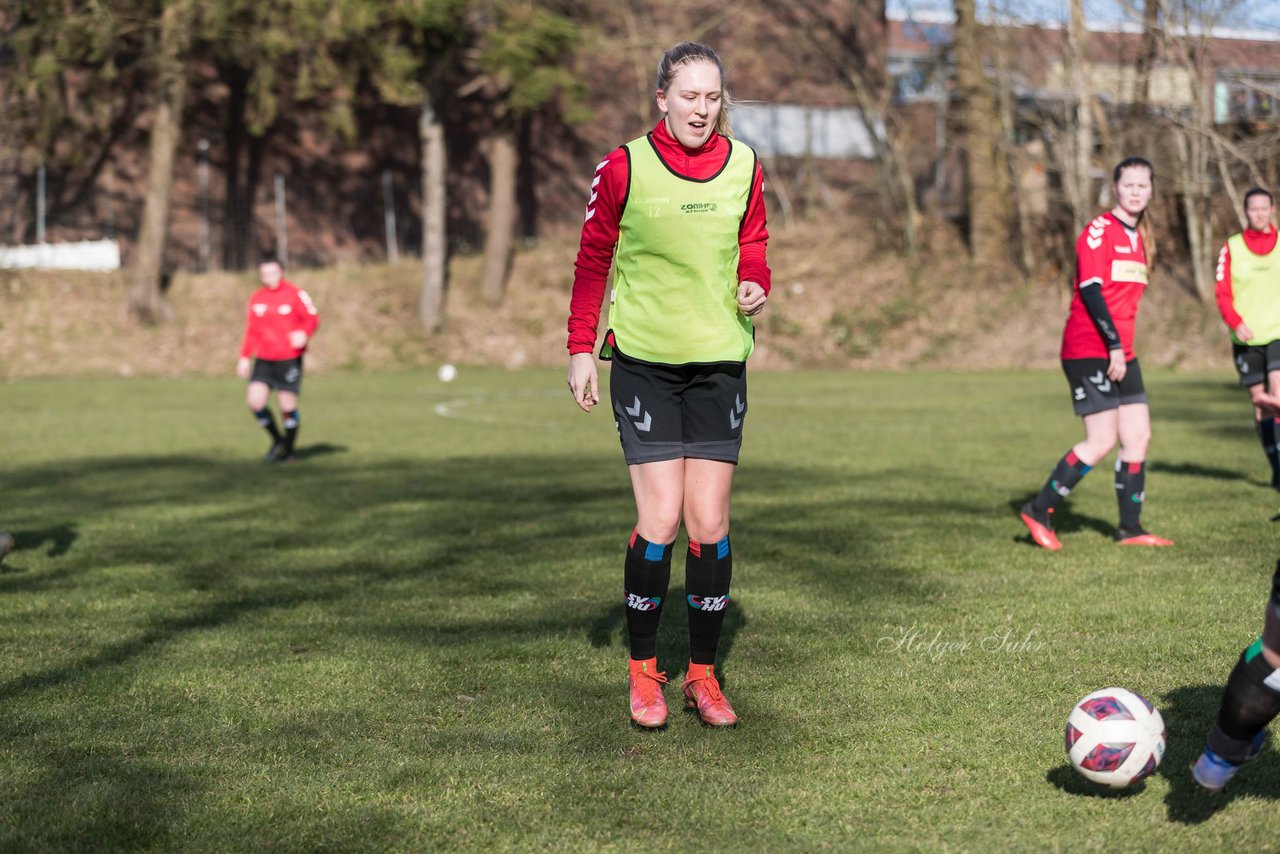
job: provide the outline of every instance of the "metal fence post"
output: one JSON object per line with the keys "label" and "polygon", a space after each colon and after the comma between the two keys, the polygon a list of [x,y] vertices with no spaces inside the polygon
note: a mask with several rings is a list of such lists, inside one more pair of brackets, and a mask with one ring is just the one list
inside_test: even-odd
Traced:
{"label": "metal fence post", "polygon": [[384,169],[382,176],[384,212],[384,224],[387,256],[388,262],[393,264],[398,261],[398,248],[396,232],[396,220],[394,204],[393,181],[392,174],[389,169]]}
{"label": "metal fence post", "polygon": [[277,173],[275,177],[276,240],[277,248],[277,256],[282,265],[288,266],[287,226],[286,219],[285,178],[283,174]]}

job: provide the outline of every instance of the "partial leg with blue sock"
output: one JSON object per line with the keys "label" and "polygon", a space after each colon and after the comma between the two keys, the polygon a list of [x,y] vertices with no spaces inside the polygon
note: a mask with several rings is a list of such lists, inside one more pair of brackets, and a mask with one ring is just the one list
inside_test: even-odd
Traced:
{"label": "partial leg with blue sock", "polygon": [[667,681],[664,673],[659,671],[656,655],[656,644],[663,605],[669,585],[672,544],[650,543],[633,530],[626,554],[624,570],[624,593],[627,627],[630,644],[629,679],[631,720],[639,727],[658,728],[666,724],[668,712],[661,688]]}
{"label": "partial leg with blue sock", "polygon": [[728,535],[714,543],[700,543],[690,540],[686,560],[686,590],[689,609],[690,661],[683,688],[688,707],[696,709],[703,722],[711,726],[729,726],[737,723],[737,715],[723,694],[715,672],[715,659],[726,611],[730,601],[729,593],[732,574],[732,557]]}
{"label": "partial leg with blue sock", "polygon": [[1049,550],[1058,550],[1063,547],[1053,530],[1052,516],[1057,506],[1092,468],[1077,456],[1073,448],[1060,459],[1038,495],[1021,508],[1020,517],[1027,526],[1033,542]]}
{"label": "partial leg with blue sock", "polygon": [[[1195,781],[1210,792],[1220,792],[1245,763],[1257,756],[1265,741],[1265,728],[1280,712],[1280,670],[1273,662],[1280,657],[1280,650],[1272,646],[1275,637],[1280,634],[1280,563],[1273,577],[1264,635],[1244,651],[1228,679],[1218,717],[1208,736],[1206,747],[1192,768]],[[1264,638],[1272,639],[1264,648]],[[1268,661],[1268,651],[1273,657]]]}

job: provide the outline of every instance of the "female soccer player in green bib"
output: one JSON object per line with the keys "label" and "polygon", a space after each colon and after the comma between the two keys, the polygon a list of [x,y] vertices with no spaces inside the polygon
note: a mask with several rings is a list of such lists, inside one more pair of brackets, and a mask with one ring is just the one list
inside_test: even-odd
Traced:
{"label": "female soccer player in green bib", "polygon": [[633,723],[651,729],[666,725],[667,712],[656,654],[658,626],[667,595],[673,544],[682,521],[689,539],[685,565],[685,591],[689,617],[690,657],[683,687],[685,701],[710,726],[734,725],[738,717],[722,693],[715,669],[717,645],[730,596],[732,557],[729,536],[730,493],[747,411],[745,363],[753,348],[753,318],[763,310],[770,290],[762,171],[751,148],[730,138],[723,64],[710,48],[685,41],[665,52],[658,66],[655,103],[664,117],[649,133],[613,151],[596,167],[583,226],[568,323],[569,387],[578,406],[587,413],[601,400],[594,351],[602,299],[610,266],[614,266],[614,285],[601,359],[611,360],[610,397],[636,502],[637,521],[629,540],[624,567],[624,596],[630,645],[630,712]]}

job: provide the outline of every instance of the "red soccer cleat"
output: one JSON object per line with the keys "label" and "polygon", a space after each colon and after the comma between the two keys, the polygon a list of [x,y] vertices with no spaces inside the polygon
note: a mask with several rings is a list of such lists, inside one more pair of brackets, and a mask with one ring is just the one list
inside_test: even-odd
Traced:
{"label": "red soccer cleat", "polygon": [[703,723],[715,727],[734,726],[739,718],[721,691],[720,686],[714,672],[714,665],[696,664],[690,662],[683,688],[687,708],[696,709]]}
{"label": "red soccer cleat", "polygon": [[1021,508],[1020,517],[1029,530],[1032,541],[1043,548],[1053,551],[1059,550],[1063,547],[1052,528],[1052,518],[1053,508],[1049,508],[1042,516],[1034,508],[1032,502],[1028,502]]}
{"label": "red soccer cleat", "polygon": [[1173,546],[1175,542],[1147,532],[1141,528],[1133,529],[1118,528],[1114,535],[1115,540],[1119,545],[1164,547]]}
{"label": "red soccer cleat", "polygon": [[667,721],[668,712],[661,686],[668,681],[664,673],[657,670],[657,657],[644,660],[629,659],[630,714],[632,722],[638,726],[651,729],[664,727]]}

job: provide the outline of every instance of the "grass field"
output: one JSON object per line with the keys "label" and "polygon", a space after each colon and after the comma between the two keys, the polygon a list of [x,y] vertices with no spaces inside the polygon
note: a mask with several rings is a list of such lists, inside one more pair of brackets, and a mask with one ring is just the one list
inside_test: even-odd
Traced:
{"label": "grass field", "polygon": [[[464,370],[450,386],[425,373],[310,378],[303,411],[303,458],[291,468],[257,465],[265,444],[232,380],[19,381],[0,385],[0,524],[19,540],[0,575],[0,849],[391,850],[470,848],[769,850],[972,849],[1274,850],[1280,759],[1270,748],[1216,800],[1199,793],[1188,777],[1235,657],[1258,633],[1280,530],[1246,401],[1225,368],[1216,376],[1150,375],[1154,436],[1145,523],[1179,542],[1173,550],[1122,550],[1108,540],[1117,510],[1106,465],[1083,481],[1058,524],[1066,549],[1054,555],[1030,546],[1015,513],[1079,433],[1059,374],[755,374],[734,509],[735,593],[721,649],[725,689],[743,719],[734,731],[710,731],[676,708],[665,732],[639,732],[626,724],[621,559],[634,514],[610,413],[578,414],[557,371]],[[1163,710],[1170,742],[1163,767],[1140,791],[1102,795],[1065,766],[1061,726],[1078,696],[1115,683],[1144,693]],[[659,655],[674,682],[686,654],[685,615],[668,610]],[[683,583],[677,557],[671,601]]]}

